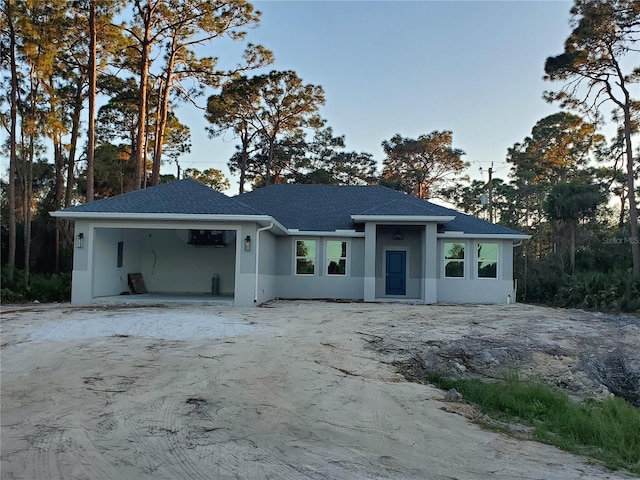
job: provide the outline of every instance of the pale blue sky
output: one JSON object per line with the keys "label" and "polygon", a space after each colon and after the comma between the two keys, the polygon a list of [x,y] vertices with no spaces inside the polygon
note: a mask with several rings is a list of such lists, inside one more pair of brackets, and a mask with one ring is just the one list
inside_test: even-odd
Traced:
{"label": "pale blue sky", "polygon": [[[320,112],[336,135],[345,135],[347,150],[371,153],[381,166],[384,155],[380,144],[396,134],[412,138],[438,130],[452,130],[454,147],[466,151],[465,159],[473,164],[466,174],[480,179],[479,167],[486,169],[494,162],[495,175],[506,179],[509,170],[505,160],[507,149],[525,138],[538,120],[560,109],[543,101],[542,92],[555,86],[543,80],[545,58],[562,52],[564,42],[570,32],[569,19],[571,1],[286,1],[266,0],[253,3],[263,13],[260,25],[248,33],[247,41],[263,45],[273,51],[276,63],[254,74],[275,70],[294,70],[304,82],[323,86],[327,102]],[[192,131],[192,152],[180,158],[181,168],[219,168],[231,181],[230,195],[238,192],[237,178],[230,177],[227,164],[237,142],[231,134],[215,139],[208,138],[203,111],[187,104],[179,107],[178,116]],[[244,44],[223,40],[214,42],[198,54],[220,57],[221,68],[239,63]],[[163,172],[176,174],[176,164],[163,166]],[[215,92],[209,91],[197,101],[202,106],[206,105],[206,97]],[[3,176],[8,166],[8,159],[1,158]],[[82,124],[86,129],[86,114]]]}
{"label": "pale blue sky", "polygon": [[[454,147],[463,149],[472,165],[468,173],[472,178],[480,178],[479,167],[488,168],[493,160],[497,176],[506,178],[508,170],[505,161],[507,149],[525,138],[538,120],[560,109],[542,100],[542,92],[554,86],[543,80],[545,58],[562,52],[564,42],[570,32],[569,11],[573,2],[555,1],[259,1],[253,3],[263,14],[260,26],[249,32],[248,41],[265,46],[274,52],[275,63],[265,70],[295,70],[304,82],[322,86],[326,94],[326,104],[320,111],[336,134],[345,136],[347,149],[371,153],[380,163],[384,157],[380,143],[397,133],[412,138],[438,130],[453,130]],[[236,142],[231,136],[210,140],[204,131],[206,123],[201,112],[191,108],[182,108],[178,116],[192,129],[193,151],[181,159],[182,168],[218,168],[228,175],[227,162]],[[221,64],[238,62],[239,50],[225,46],[223,50],[213,50],[208,54],[220,56]],[[237,192],[237,179],[232,178],[231,194]],[[175,172],[175,166],[167,166],[167,171]]]}

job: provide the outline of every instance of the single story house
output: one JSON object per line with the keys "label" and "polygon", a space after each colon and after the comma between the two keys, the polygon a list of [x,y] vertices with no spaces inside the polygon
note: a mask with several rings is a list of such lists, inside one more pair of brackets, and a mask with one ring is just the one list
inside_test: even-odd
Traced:
{"label": "single story house", "polygon": [[232,298],[237,306],[256,305],[274,298],[303,299],[323,298],[386,301],[481,303],[505,303],[514,301],[513,250],[529,235],[380,186],[273,185],[230,198],[190,178],[68,208],[50,214],[76,222],[72,282],[72,304],[88,304],[102,297],[130,293],[132,274],[143,280],[145,290],[151,293],[186,294],[212,294]]}

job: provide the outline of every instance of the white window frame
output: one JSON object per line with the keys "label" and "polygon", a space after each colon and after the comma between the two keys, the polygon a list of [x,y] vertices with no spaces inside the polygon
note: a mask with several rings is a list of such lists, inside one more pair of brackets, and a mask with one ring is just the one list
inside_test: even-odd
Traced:
{"label": "white window frame", "polygon": [[[500,255],[501,243],[494,241],[479,241],[474,243],[474,255],[475,259],[474,272],[474,277],[480,280],[498,280],[500,277]],[[482,244],[491,244],[496,245],[496,277],[482,277],[479,275],[480,259],[478,255],[478,246]]]}
{"label": "white window frame", "polygon": [[[448,240],[443,241],[442,258],[443,262],[442,267],[442,277],[448,279],[465,279],[467,274],[466,267],[466,261],[468,257],[468,243],[464,241],[458,241],[446,239]],[[463,259],[450,259],[446,258],[447,251],[446,244],[460,244],[464,247],[463,255]],[[446,271],[447,263],[452,261],[455,262],[462,263],[463,269],[463,273],[461,277],[453,276],[447,276]]]}
{"label": "white window frame", "polygon": [[[325,240],[324,245],[325,268],[324,273],[326,276],[335,277],[346,277],[350,275],[349,267],[350,247],[350,242],[346,239],[329,238]],[[329,242],[338,242],[346,244],[345,251],[345,257],[339,257],[340,260],[344,258],[345,262],[345,271],[343,274],[337,273],[329,273],[329,265],[331,260],[338,257],[333,257],[329,258]]]}
{"label": "white window frame", "polygon": [[[309,277],[318,275],[318,240],[311,238],[298,238],[294,240],[293,257],[294,258],[293,265],[293,271],[294,275],[299,276],[304,276]],[[309,256],[297,256],[297,246],[298,242],[314,242],[315,246],[315,254],[313,257]],[[297,267],[298,259],[309,259],[313,260],[313,265],[314,269],[313,273],[298,273]]]}

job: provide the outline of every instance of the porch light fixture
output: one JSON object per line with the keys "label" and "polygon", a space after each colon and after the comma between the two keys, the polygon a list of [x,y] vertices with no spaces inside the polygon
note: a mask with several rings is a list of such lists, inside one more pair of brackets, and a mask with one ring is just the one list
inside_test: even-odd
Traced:
{"label": "porch light fixture", "polygon": [[244,240],[244,250],[247,251],[251,251],[251,237],[248,235],[247,235]]}
{"label": "porch light fixture", "polygon": [[79,248],[84,248],[84,235],[81,231],[81,233],[78,233],[76,239],[76,247]]}
{"label": "porch light fixture", "polygon": [[403,240],[404,238],[404,234],[398,230],[393,234],[393,240]]}

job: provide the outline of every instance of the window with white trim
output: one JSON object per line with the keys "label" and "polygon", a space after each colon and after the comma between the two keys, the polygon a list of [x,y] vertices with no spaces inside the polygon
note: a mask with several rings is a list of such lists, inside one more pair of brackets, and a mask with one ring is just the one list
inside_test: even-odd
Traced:
{"label": "window with white trim", "polygon": [[339,240],[327,240],[326,245],[326,256],[327,266],[326,271],[327,275],[337,275],[342,276],[346,275],[347,261],[347,242]]}
{"label": "window with white trim", "polygon": [[296,252],[295,273],[298,275],[315,275],[316,250],[316,240],[296,240]]}
{"label": "window with white trim", "polygon": [[498,250],[499,244],[495,243],[478,243],[477,264],[477,272],[478,278],[497,278],[498,256]]}
{"label": "window with white trim", "polygon": [[444,276],[447,278],[464,278],[465,247],[465,244],[456,242],[444,242]]}

